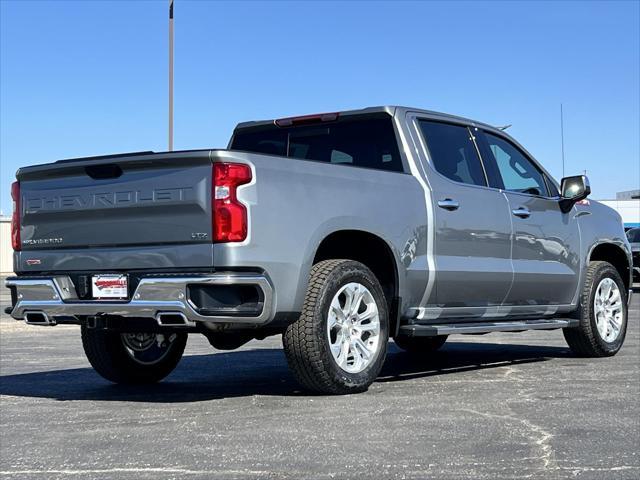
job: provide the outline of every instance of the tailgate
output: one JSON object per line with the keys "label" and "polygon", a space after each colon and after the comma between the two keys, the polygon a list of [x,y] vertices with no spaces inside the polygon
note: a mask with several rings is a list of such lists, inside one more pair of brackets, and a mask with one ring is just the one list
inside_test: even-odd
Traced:
{"label": "tailgate", "polygon": [[46,250],[154,246],[167,246],[211,242],[211,165],[210,150],[202,151],[136,154],[66,161],[20,169],[17,175],[21,189],[21,240],[23,252]]}

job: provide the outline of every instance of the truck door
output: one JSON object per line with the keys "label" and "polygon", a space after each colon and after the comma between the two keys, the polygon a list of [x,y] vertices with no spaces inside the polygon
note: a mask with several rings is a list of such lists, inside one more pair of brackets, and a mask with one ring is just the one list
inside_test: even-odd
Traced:
{"label": "truck door", "polygon": [[511,263],[511,223],[508,202],[500,190],[488,187],[487,176],[481,163],[472,132],[466,125],[422,119],[417,119],[418,125],[422,134],[428,159],[428,179],[432,191],[435,226],[434,248],[436,304],[426,306],[442,308],[437,317],[455,316],[472,317],[487,314],[491,307],[498,308],[506,297],[512,282],[513,273]]}
{"label": "truck door", "polygon": [[578,282],[580,263],[580,235],[574,212],[562,213],[559,206],[557,188],[529,156],[509,139],[489,132],[478,135],[485,164],[493,162],[503,184],[513,226],[512,257],[514,272],[514,282],[504,305],[524,306],[538,314],[548,310],[548,306],[572,304]]}

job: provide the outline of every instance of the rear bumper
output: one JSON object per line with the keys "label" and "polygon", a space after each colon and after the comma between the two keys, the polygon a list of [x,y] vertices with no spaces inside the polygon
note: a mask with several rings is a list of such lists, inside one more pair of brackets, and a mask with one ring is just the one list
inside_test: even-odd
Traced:
{"label": "rear bumper", "polygon": [[[124,317],[151,318],[158,320],[160,314],[182,314],[192,326],[195,322],[234,324],[262,325],[270,321],[272,317],[274,294],[271,284],[265,275],[257,274],[231,272],[197,276],[156,276],[142,278],[133,293],[130,301],[83,301],[77,297],[75,288],[69,276],[60,276],[29,278],[11,277],[6,280],[6,286],[14,290],[13,296],[15,301],[10,314],[16,320],[25,319],[25,314],[43,314],[46,321],[37,323],[56,325],[56,317],[63,318],[85,316],[111,315]],[[200,313],[194,304],[188,297],[188,287],[194,285],[253,285],[262,292],[262,309],[255,315],[250,316],[234,315],[207,315]]]}

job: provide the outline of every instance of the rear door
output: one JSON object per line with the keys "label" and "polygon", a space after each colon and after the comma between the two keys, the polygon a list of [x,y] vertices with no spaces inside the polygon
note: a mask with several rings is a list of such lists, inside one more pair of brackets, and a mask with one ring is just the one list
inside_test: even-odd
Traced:
{"label": "rear door", "polygon": [[513,275],[510,256],[511,221],[507,201],[499,190],[488,188],[486,175],[480,160],[471,129],[462,124],[456,124],[418,118],[419,128],[425,141],[431,173],[428,177],[432,191],[435,222],[435,235],[434,246],[436,270],[435,281],[437,307],[443,309],[437,316],[473,317],[487,314],[501,305],[511,285]]}
{"label": "rear door", "polygon": [[580,265],[580,241],[578,225],[573,212],[563,213],[559,206],[559,194],[554,184],[527,154],[507,138],[490,132],[485,132],[477,137],[483,153],[483,159],[490,169],[497,171],[508,202],[513,229],[513,253],[514,283],[505,301],[505,305],[523,306],[541,314],[548,310],[548,306],[571,304],[576,290]]}

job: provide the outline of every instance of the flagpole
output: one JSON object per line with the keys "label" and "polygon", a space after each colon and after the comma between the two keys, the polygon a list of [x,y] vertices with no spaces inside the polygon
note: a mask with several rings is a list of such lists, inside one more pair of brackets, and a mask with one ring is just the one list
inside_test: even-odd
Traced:
{"label": "flagpole", "polygon": [[169,0],[169,76],[168,80],[169,92],[168,135],[168,151],[173,151],[173,108],[174,110],[173,101],[173,74],[174,52],[174,35],[173,12],[174,0]]}

